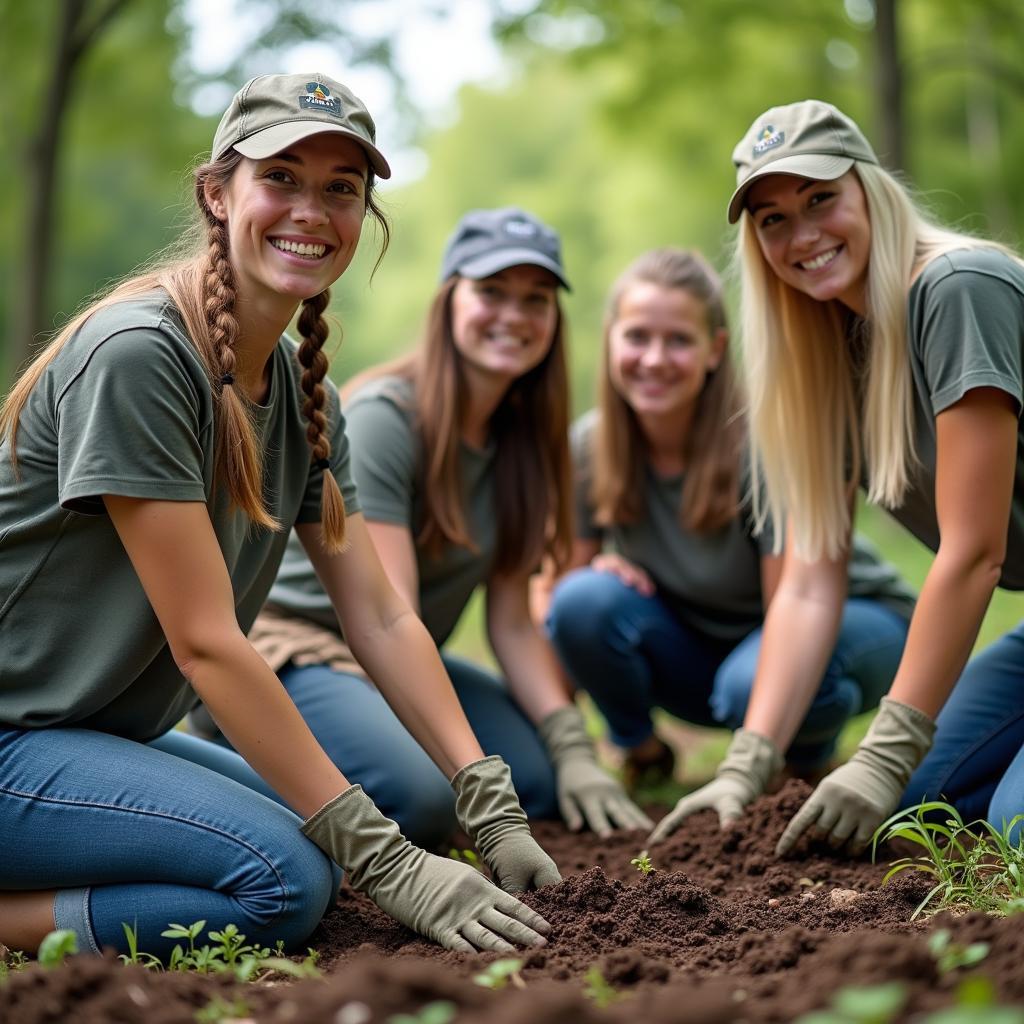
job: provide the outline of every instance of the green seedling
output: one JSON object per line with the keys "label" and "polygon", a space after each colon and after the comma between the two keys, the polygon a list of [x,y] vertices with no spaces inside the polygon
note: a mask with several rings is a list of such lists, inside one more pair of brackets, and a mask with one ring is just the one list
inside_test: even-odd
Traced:
{"label": "green seedling", "polygon": [[5,984],[11,972],[24,969],[31,960],[23,951],[9,950],[4,946],[0,946],[0,986]]}
{"label": "green seedling", "polygon": [[912,920],[927,909],[932,913],[942,909],[971,909],[1003,915],[1024,900],[1024,845],[1011,839],[1012,833],[1024,819],[1020,814],[1000,829],[983,819],[965,825],[957,810],[946,802],[928,801],[892,816],[874,834],[872,849],[874,857],[879,843],[902,839],[922,848],[921,856],[902,858],[892,863],[884,881],[905,870],[923,871],[936,882],[913,913]]}
{"label": "green seedling", "polygon": [[482,873],[486,873],[480,858],[476,852],[470,849],[461,849],[451,848],[449,851],[450,858],[467,864]]}
{"label": "green seedling", "polygon": [[908,998],[906,988],[900,983],[888,983],[874,986],[860,987],[845,987],[834,995],[827,1009],[806,1014],[797,1019],[796,1024],[890,1024],[902,1010]]}
{"label": "green seedling", "polygon": [[974,975],[961,982],[955,991],[955,1005],[948,1009],[929,1014],[921,1020],[921,1024],[1024,1024],[1024,1010],[1008,1007],[997,1006],[995,988],[991,980],[981,975]]}
{"label": "green seedling", "polygon": [[78,944],[74,932],[64,929],[49,932],[43,939],[39,947],[37,959],[42,966],[50,968],[61,966],[69,955],[75,955],[78,951]]}
{"label": "green seedling", "polygon": [[489,964],[485,970],[473,976],[473,982],[478,985],[495,990],[504,988],[510,981],[515,987],[526,988],[525,983],[520,974],[524,962],[519,959],[510,958],[497,960]]}
{"label": "green seedling", "polygon": [[250,1011],[243,999],[237,998],[232,1002],[228,1002],[220,996],[214,996],[211,1002],[194,1014],[195,1024],[219,1024],[219,1022],[236,1020],[250,1016]]}
{"label": "green seedling", "polygon": [[945,974],[957,969],[976,965],[987,957],[990,947],[988,943],[982,942],[965,945],[953,942],[949,929],[939,929],[929,936],[928,947],[940,973]]}
{"label": "green seedling", "polygon": [[426,1004],[415,1014],[397,1014],[387,1017],[387,1024],[451,1024],[456,1015],[457,1008],[454,1003],[444,1000],[440,1000]]}
{"label": "green seedling", "polygon": [[655,870],[651,859],[647,850],[641,850],[637,857],[630,860],[630,864],[636,868],[638,872],[646,876]]}
{"label": "green seedling", "polygon": [[129,949],[129,953],[120,955],[119,959],[126,965],[131,964],[142,966],[146,968],[160,970],[163,966],[159,958],[151,954],[140,952],[138,948],[137,930],[122,921],[122,927],[125,934]]}
{"label": "green seedling", "polygon": [[608,1007],[620,999],[621,995],[605,978],[598,965],[592,965],[584,976],[584,983],[583,994],[594,1003],[597,1008],[603,1009]]}

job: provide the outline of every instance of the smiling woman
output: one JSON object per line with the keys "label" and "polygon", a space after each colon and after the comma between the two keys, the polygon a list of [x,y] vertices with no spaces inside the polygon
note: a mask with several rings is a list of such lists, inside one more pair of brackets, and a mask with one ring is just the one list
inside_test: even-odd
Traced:
{"label": "smiling woman", "polygon": [[[523,889],[559,878],[553,863],[532,840],[503,761],[482,756],[426,630],[390,584],[366,530],[351,477],[348,441],[336,391],[325,386],[328,289],[351,263],[367,213],[388,229],[374,201],[375,179],[389,175],[368,110],[343,84],[314,74],[254,78],[235,97],[217,129],[210,161],[195,172],[198,229],[191,253],[122,283],[75,318],[26,372],[0,412],[0,815],[6,825],[0,875],[0,943],[32,951],[54,926],[75,932],[81,950],[125,949],[125,922],[146,950],[169,954],[168,922],[204,919],[212,929],[235,923],[256,944],[301,946],[335,896],[341,865],[352,883],[398,919],[447,946],[467,951],[543,943],[544,920],[469,867],[416,849],[324,752],[280,682],[244,636],[267,595],[293,526],[359,656],[459,800],[458,819],[504,888]],[[238,753],[172,728],[200,699]],[[298,310],[299,345],[282,333]]]}

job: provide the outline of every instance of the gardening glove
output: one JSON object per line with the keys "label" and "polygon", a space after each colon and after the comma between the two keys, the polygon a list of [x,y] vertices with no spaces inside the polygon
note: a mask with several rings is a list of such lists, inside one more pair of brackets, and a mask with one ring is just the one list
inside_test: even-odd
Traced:
{"label": "gardening glove", "polygon": [[530,946],[543,945],[551,926],[538,914],[492,884],[478,870],[456,861],[430,854],[406,841],[395,822],[383,816],[360,786],[356,784],[320,808],[302,827],[302,832],[348,873],[350,883],[395,919],[449,949],[472,953],[478,950],[513,951],[512,942]]}
{"label": "gardening glove", "polygon": [[649,846],[660,841],[672,833],[686,817],[704,809],[714,809],[719,815],[720,825],[724,828],[731,821],[741,817],[745,807],[764,792],[769,782],[782,766],[783,758],[776,745],[763,736],[740,728],[735,732],[727,752],[720,764],[712,781],[679,800],[675,808],[661,821],[648,838]]}
{"label": "gardening glove", "polygon": [[456,816],[460,825],[470,838],[502,888],[508,892],[529,890],[561,881],[561,876],[554,862],[534,840],[512,783],[510,769],[500,756],[493,755],[466,765],[452,778],[452,786],[456,794]]}
{"label": "gardening glove", "polygon": [[615,828],[640,829],[653,827],[653,823],[627,795],[621,784],[612,778],[598,765],[592,741],[587,734],[582,715],[576,705],[571,704],[548,714],[537,728],[555,769],[558,800],[561,815],[571,830],[578,831],[585,822],[597,835],[606,836]]}
{"label": "gardening glove", "polygon": [[852,837],[851,849],[856,852],[866,847],[878,826],[893,812],[912,773],[932,745],[936,725],[929,716],[911,706],[883,697],[868,732],[849,761],[826,776],[787,826],[776,847],[777,856],[787,854],[809,827],[825,837],[833,847],[839,848]]}

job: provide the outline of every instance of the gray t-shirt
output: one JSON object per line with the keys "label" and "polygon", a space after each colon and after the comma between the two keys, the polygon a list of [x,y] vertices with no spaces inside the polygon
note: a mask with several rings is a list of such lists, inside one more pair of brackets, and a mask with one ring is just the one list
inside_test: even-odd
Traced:
{"label": "gray t-shirt", "polygon": [[[635,523],[602,527],[594,522],[594,510],[590,499],[591,453],[598,413],[592,409],[573,424],[571,439],[575,471],[577,537],[596,541],[639,565],[653,578],[660,596],[681,620],[708,636],[727,641],[737,641],[762,623],[761,559],[772,552],[773,534],[770,528],[755,536],[751,506],[745,501],[739,515],[719,530],[703,534],[683,528],[679,518],[684,474],[660,477],[648,466],[645,471],[644,499],[645,515]],[[876,599],[909,620],[914,604],[914,594],[862,536],[855,534],[849,566],[849,596]]]}
{"label": "gray t-shirt", "polygon": [[[1024,266],[993,249],[964,249],[931,260],[909,292],[908,331],[914,386],[915,446],[920,463],[901,506],[891,514],[932,551],[938,550],[939,534],[935,505],[936,417],[975,387],[993,387],[1012,395],[1019,415],[1024,401]],[[1024,590],[1024,422],[1019,420],[1015,479],[1009,523],[1007,551],[999,586],[1013,590]]]}
{"label": "gray t-shirt", "polygon": [[[269,511],[287,528],[277,533],[254,529],[241,511],[229,511],[224,493],[212,486],[214,441],[213,402],[206,372],[174,306],[161,291],[97,311],[49,364],[24,407],[18,433],[19,477],[12,468],[8,442],[0,444],[0,722],[22,727],[81,726],[148,741],[172,727],[197,701],[194,692],[176,667],[157,620],[103,504],[102,495],[207,503],[233,586],[239,625],[247,631],[268,594],[292,523],[319,521],[322,472],[311,467],[294,343],[282,337],[273,353],[270,395],[255,411],[258,440],[264,453],[264,491]],[[333,467],[350,513],[359,510],[349,472],[344,423],[333,389],[327,389]]]}
{"label": "gray t-shirt", "polygon": [[[346,402],[345,413],[351,447],[352,471],[365,519],[407,527],[415,539],[423,520],[422,443],[415,425],[414,392],[410,380],[389,375],[370,382]],[[497,539],[493,442],[484,451],[461,444],[458,461],[468,532],[477,550],[446,544],[437,558],[430,557],[418,546],[416,550],[421,618],[438,647],[448,639],[476,586],[486,581],[491,570]],[[311,619],[326,628],[339,629],[336,617],[300,544],[292,537],[269,601],[276,608]]]}

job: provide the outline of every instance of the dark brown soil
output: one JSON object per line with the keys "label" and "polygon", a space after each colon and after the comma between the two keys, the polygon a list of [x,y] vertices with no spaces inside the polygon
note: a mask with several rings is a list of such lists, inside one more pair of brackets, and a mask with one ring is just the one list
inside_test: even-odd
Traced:
{"label": "dark brown soil", "polygon": [[[471,980],[495,955],[457,955],[427,942],[387,917],[362,896],[347,890],[310,941],[320,951],[324,980],[238,986],[223,979],[122,968],[115,960],[79,957],[54,972],[34,967],[14,973],[0,993],[0,1024],[131,1022],[189,1024],[216,999],[233,1009],[221,1018],[285,1024],[386,1024],[394,1014],[418,1014],[425,1005],[445,999],[456,1006],[455,1024],[636,1024],[716,1024],[720,1022],[787,1022],[824,1005],[840,987],[900,980],[909,996],[899,1022],[951,1004],[967,969],[940,974],[926,944],[930,930],[950,928],[957,943],[989,942],[991,953],[976,969],[992,980],[1000,1004],[1024,1005],[1024,929],[1019,918],[999,919],[980,914],[909,921],[928,888],[926,876],[907,872],[881,887],[884,866],[834,856],[826,847],[802,845],[793,859],[777,861],[772,850],[783,827],[809,791],[797,782],[758,802],[740,827],[721,831],[713,814],[696,815],[681,832],[650,852],[656,869],[645,877],[629,864],[644,839],[639,832],[605,838],[571,834],[557,824],[537,823],[534,834],[561,866],[565,881],[524,897],[554,926],[548,946],[522,954],[521,983],[492,992]],[[585,976],[595,965],[619,998],[602,1008],[585,993]]]}

